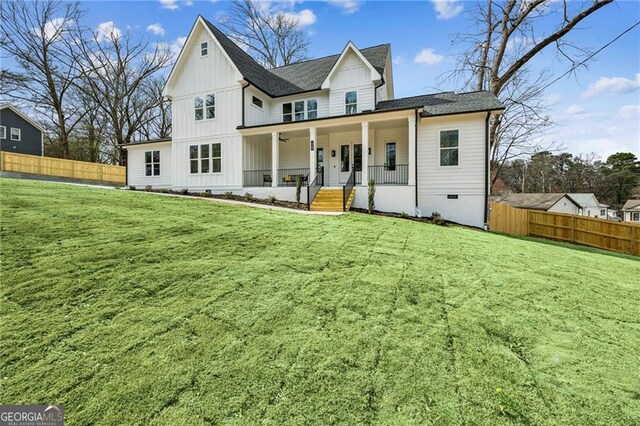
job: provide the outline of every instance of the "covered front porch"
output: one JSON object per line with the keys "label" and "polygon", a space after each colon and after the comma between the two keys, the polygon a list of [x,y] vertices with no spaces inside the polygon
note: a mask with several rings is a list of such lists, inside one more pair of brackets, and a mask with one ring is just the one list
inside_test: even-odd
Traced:
{"label": "covered front porch", "polygon": [[348,184],[350,177],[358,185],[367,186],[370,179],[374,179],[376,185],[415,185],[415,116],[413,111],[353,117],[341,117],[330,120],[317,120],[251,128],[243,130],[243,187],[280,187],[295,186],[299,178],[304,186],[316,185],[327,187],[341,187]]}

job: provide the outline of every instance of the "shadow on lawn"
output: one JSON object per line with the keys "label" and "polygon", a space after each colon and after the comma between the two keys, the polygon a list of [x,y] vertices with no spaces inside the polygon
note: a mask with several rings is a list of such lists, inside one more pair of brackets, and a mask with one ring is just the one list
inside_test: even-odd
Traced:
{"label": "shadow on lawn", "polygon": [[618,258],[636,261],[640,261],[640,256],[601,249],[593,247],[582,245],[563,242],[548,239],[533,237],[528,237],[508,234],[500,233],[495,234],[514,239],[559,247],[594,254],[606,255]]}

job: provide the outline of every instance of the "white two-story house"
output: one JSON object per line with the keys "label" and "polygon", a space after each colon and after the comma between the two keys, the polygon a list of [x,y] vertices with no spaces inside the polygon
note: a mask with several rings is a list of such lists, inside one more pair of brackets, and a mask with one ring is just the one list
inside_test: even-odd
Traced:
{"label": "white two-story house", "polygon": [[301,179],[303,187],[301,202],[306,203],[310,197],[312,209],[342,209],[350,206],[366,208],[368,182],[373,178],[376,187],[375,204],[377,210],[427,216],[438,211],[446,220],[481,227],[486,223],[489,169],[488,123],[491,114],[499,114],[504,108],[495,96],[487,92],[456,93],[450,92],[395,99],[390,44],[359,49],[350,41],[340,54],[266,70],[207,20],[199,15],[167,80],[163,95],[172,100],[172,139],[128,144],[127,179],[129,185],[220,193],[229,191],[241,195],[248,192],[257,197],[274,196],[282,200],[295,200],[296,180]]}

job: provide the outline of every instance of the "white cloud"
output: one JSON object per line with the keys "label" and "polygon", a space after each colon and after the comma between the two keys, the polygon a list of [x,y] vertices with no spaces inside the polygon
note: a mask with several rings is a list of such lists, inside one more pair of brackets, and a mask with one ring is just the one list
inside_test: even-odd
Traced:
{"label": "white cloud", "polygon": [[568,115],[577,115],[582,114],[586,111],[585,110],[583,107],[573,104],[567,108],[566,113]]}
{"label": "white cloud", "polygon": [[313,11],[309,9],[305,9],[298,12],[285,12],[284,15],[290,18],[296,19],[299,23],[299,25],[303,27],[312,25],[316,22],[317,18]]}
{"label": "white cloud", "polygon": [[433,4],[434,9],[436,12],[437,19],[444,20],[450,19],[455,17],[461,13],[464,7],[456,0],[431,0]]}
{"label": "white cloud", "polygon": [[107,39],[111,39],[111,40],[120,38],[122,35],[121,30],[116,27],[113,21],[108,21],[99,24],[94,30],[96,35],[96,41],[101,42]]}
{"label": "white cloud", "polygon": [[156,35],[160,35],[161,36],[165,34],[165,30],[161,24],[159,23],[155,23],[148,26],[147,26],[146,30],[151,32]]}
{"label": "white cloud", "polygon": [[441,55],[435,53],[434,49],[428,48],[423,50],[415,57],[414,61],[417,63],[423,63],[429,65],[435,65],[440,63],[444,61],[445,57]]}
{"label": "white cloud", "polygon": [[175,10],[179,8],[179,7],[177,4],[177,0],[160,0],[160,2],[163,8],[171,10]]}
{"label": "white cloud", "polygon": [[350,0],[327,0],[327,4],[328,3],[342,9],[345,14],[350,14],[354,13],[359,10],[363,2],[364,1]]}
{"label": "white cloud", "polygon": [[620,107],[618,111],[618,116],[619,116],[624,119],[627,119],[640,118],[640,105],[625,105],[621,107]]}
{"label": "white cloud", "polygon": [[405,62],[405,58],[404,55],[400,54],[393,58],[392,61],[394,65],[398,65],[403,63]]}
{"label": "white cloud", "polygon": [[[47,40],[51,40],[58,37],[60,34],[61,30],[65,26],[72,23],[72,21],[66,22],[64,18],[56,18],[45,23],[44,30],[45,36]],[[40,34],[40,29],[33,29],[34,33],[39,36]]]}
{"label": "white cloud", "polygon": [[596,82],[589,85],[588,89],[582,95],[583,98],[589,98],[598,95],[607,95],[628,93],[640,88],[640,73],[635,75],[635,80],[628,79],[623,77],[600,77]]}
{"label": "white cloud", "polygon": [[189,0],[185,0],[187,1],[184,1],[184,5],[187,6],[191,6],[193,5],[193,1]]}

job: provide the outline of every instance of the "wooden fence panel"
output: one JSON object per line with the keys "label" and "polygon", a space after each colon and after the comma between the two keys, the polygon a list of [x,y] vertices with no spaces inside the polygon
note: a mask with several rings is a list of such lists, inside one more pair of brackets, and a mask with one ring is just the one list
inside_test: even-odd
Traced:
{"label": "wooden fence panel", "polygon": [[508,205],[499,203],[491,203],[490,230],[496,232],[538,237],[579,244],[630,254],[640,255],[640,224],[616,222],[588,217],[541,211],[514,208]]}
{"label": "wooden fence panel", "polygon": [[75,179],[119,183],[124,184],[126,181],[126,168],[122,166],[109,165],[71,160],[48,157],[44,157],[21,154],[6,152],[2,152],[2,156],[1,161],[2,171],[8,172],[32,174],[52,176]]}

